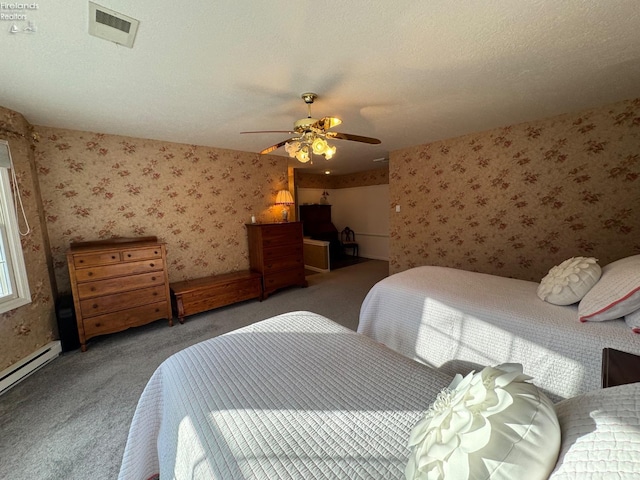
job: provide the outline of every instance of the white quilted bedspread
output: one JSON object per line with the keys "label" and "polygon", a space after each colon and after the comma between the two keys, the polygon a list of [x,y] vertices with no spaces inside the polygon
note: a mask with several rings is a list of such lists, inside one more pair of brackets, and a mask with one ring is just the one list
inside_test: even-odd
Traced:
{"label": "white quilted bedspread", "polygon": [[549,480],[637,480],[640,476],[640,383],[632,384],[598,390],[560,402],[555,406],[562,432],[562,445],[556,467]]}
{"label": "white quilted bedspread", "polygon": [[443,267],[427,266],[408,270],[383,279],[372,288],[362,304],[358,331],[408,357],[438,368],[449,374],[462,373],[485,366],[508,362],[521,363],[526,373],[555,401],[599,388],[601,384],[601,366],[602,348],[609,347],[633,353],[640,353],[640,335],[634,334],[622,320],[579,323],[576,306],[555,306],[541,300],[536,296],[537,283]]}
{"label": "white quilted bedspread", "polygon": [[409,451],[406,446],[410,431],[440,390],[450,384],[451,377],[400,355],[319,315],[307,312],[295,312],[281,315],[192,346],[172,356],[157,369],[140,398],[131,426],[120,473],[120,480],[145,480],[159,473],[161,479],[269,479],[278,478],[385,479],[402,478]]}

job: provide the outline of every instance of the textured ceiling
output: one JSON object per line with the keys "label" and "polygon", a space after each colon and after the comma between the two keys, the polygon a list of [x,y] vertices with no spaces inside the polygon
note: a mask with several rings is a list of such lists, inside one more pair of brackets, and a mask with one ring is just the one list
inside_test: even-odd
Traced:
{"label": "textured ceiling", "polygon": [[[278,133],[241,135],[244,130],[290,130],[295,120],[306,117],[307,109],[299,94],[312,90],[320,96],[312,108],[313,117],[338,116],[343,122],[335,131],[380,138],[380,146],[334,139],[338,152],[330,162],[317,157],[312,168],[344,173],[378,167],[372,160],[400,148],[606,104],[640,96],[640,8],[638,1],[512,0],[477,1],[450,0],[410,1],[241,1],[97,0],[99,4],[141,21],[133,49],[88,35],[88,1],[40,2],[37,10],[0,12],[25,14],[26,19],[14,22],[22,29],[31,21],[38,32],[10,34],[11,21],[0,20],[0,105],[20,112],[34,124],[257,152],[290,136]],[[283,148],[273,153],[286,155]]]}

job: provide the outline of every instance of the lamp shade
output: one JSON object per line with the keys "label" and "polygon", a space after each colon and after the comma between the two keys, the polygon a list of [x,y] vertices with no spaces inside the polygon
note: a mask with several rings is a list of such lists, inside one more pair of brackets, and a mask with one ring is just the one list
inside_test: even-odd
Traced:
{"label": "lamp shade", "polygon": [[275,204],[278,205],[291,205],[295,203],[291,194],[288,190],[280,190],[277,195]]}

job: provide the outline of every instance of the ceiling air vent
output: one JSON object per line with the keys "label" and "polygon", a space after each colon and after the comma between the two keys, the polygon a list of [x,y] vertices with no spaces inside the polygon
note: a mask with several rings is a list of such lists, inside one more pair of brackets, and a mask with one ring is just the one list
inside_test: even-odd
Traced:
{"label": "ceiling air vent", "polygon": [[89,34],[127,47],[132,48],[139,24],[139,21],[127,16],[96,4],[89,1]]}

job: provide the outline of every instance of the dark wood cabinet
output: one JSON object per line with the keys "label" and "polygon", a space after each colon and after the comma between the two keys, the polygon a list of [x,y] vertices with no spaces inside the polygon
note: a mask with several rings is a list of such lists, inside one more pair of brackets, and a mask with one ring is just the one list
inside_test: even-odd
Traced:
{"label": "dark wood cabinet", "polygon": [[309,204],[299,206],[300,221],[303,223],[303,232],[304,236],[317,240],[328,241],[330,244],[330,256],[335,259],[342,254],[342,250],[338,231],[332,222],[331,217],[331,205],[325,204]]}
{"label": "dark wood cabinet", "polygon": [[302,224],[298,222],[290,222],[288,223],[253,224],[247,224],[248,244],[251,270],[262,274],[263,298],[267,298],[269,294],[284,287],[295,286],[307,287],[305,276],[303,250],[303,241]]}
{"label": "dark wood cabinet", "polygon": [[626,352],[610,348],[604,348],[602,354],[602,387],[604,388],[631,383],[640,382],[640,356]]}
{"label": "dark wood cabinet", "polygon": [[154,237],[147,237],[141,240],[125,241],[120,240],[89,242],[72,245],[67,254],[67,259],[74,302],[81,350],[86,351],[86,340],[99,335],[113,333],[161,319],[168,319],[171,326],[172,321],[165,245],[156,241]]}
{"label": "dark wood cabinet", "polygon": [[299,205],[299,214],[300,220],[303,224],[303,234],[306,236],[312,236],[326,233],[327,229],[331,229],[332,225],[331,214],[331,205],[327,204],[308,204],[308,205]]}

